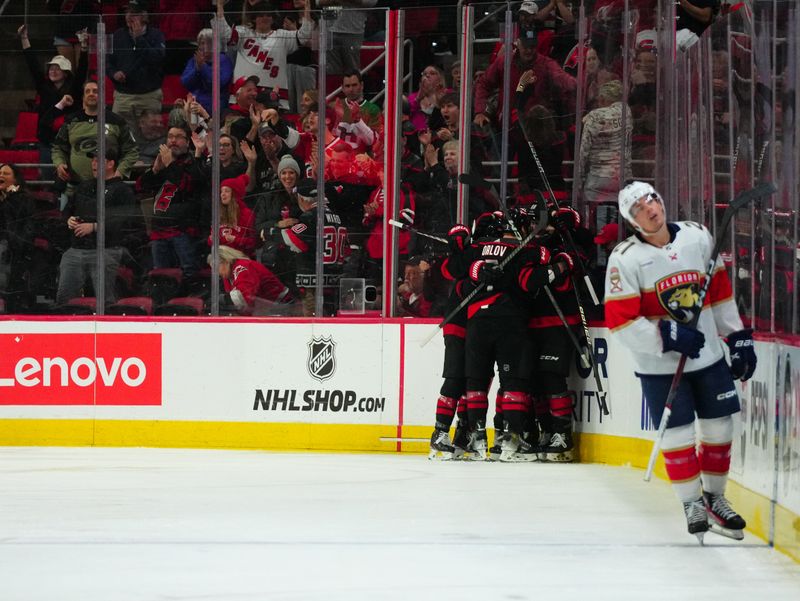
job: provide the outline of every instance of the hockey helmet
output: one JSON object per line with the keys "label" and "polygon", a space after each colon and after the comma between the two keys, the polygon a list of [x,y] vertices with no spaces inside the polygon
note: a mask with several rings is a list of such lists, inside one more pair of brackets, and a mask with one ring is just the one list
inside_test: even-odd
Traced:
{"label": "hockey helmet", "polygon": [[472,236],[473,240],[484,238],[496,238],[502,235],[504,217],[501,211],[496,211],[492,212],[486,212],[479,215],[474,219],[472,230]]}
{"label": "hockey helmet", "polygon": [[639,181],[632,181],[620,190],[618,197],[619,210],[621,215],[632,227],[638,231],[642,231],[640,227],[635,221],[631,212],[632,208],[641,198],[652,195],[664,206],[663,200],[650,183]]}

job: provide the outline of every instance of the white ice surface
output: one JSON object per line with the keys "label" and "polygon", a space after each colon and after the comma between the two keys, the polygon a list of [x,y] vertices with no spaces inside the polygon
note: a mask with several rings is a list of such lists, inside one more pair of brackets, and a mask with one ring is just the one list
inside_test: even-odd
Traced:
{"label": "white ice surface", "polygon": [[348,600],[609,600],[800,601],[800,567],[750,534],[741,543],[709,534],[703,548],[686,532],[682,509],[666,482],[643,483],[640,470],[589,465],[436,463],[419,456],[274,453],[192,450],[80,448],[0,448],[0,601],[104,601],[207,600],[211,601]]}

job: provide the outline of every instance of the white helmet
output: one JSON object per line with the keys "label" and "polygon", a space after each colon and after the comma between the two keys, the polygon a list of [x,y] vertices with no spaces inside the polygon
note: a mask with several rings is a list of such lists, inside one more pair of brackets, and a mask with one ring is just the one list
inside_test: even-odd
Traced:
{"label": "white helmet", "polygon": [[633,181],[620,190],[618,197],[618,201],[619,211],[622,217],[637,231],[642,232],[642,229],[637,225],[632,216],[630,211],[632,206],[643,197],[651,195],[655,195],[664,207],[663,201],[651,184],[640,181]]}

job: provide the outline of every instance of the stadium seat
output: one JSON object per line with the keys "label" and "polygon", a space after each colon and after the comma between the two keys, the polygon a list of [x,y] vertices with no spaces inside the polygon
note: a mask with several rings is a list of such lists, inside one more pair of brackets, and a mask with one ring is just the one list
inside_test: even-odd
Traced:
{"label": "stadium seat", "polygon": [[188,296],[199,297],[207,300],[210,296],[211,280],[211,267],[206,267],[186,279],[185,284],[185,291]]}
{"label": "stadium seat", "polygon": [[9,146],[13,149],[28,149],[38,147],[37,126],[38,128],[38,113],[31,111],[21,111],[18,116],[14,137],[11,141]]}
{"label": "stadium seat", "polygon": [[203,314],[204,310],[204,302],[202,298],[189,296],[190,297],[178,297],[171,299],[165,304],[156,308],[153,314],[163,316],[199,316]]}
{"label": "stadium seat", "polygon": [[[30,149],[26,150],[18,149],[14,150],[0,150],[0,163],[12,163],[18,165],[22,164],[39,163],[40,159],[39,149]],[[39,169],[36,167],[21,167],[21,172],[26,181],[33,181],[39,179]]]}
{"label": "stadium seat", "polygon": [[146,294],[152,299],[155,306],[165,305],[170,299],[181,295],[183,288],[183,274],[181,269],[177,268],[162,268],[149,271],[145,285]]}
{"label": "stadium seat", "polygon": [[65,304],[55,309],[55,313],[66,315],[91,315],[96,314],[96,297],[78,297],[70,300]]}
{"label": "stadium seat", "polygon": [[165,75],[163,80],[162,87],[163,97],[162,104],[167,110],[171,109],[177,99],[184,99],[188,91],[183,86],[180,80],[180,75]]}
{"label": "stadium seat", "polygon": [[105,87],[106,85],[105,94],[105,103],[107,107],[113,106],[114,100],[114,90],[115,90],[113,81],[107,75],[105,78]]}
{"label": "stadium seat", "polygon": [[153,311],[153,300],[149,297],[135,296],[137,297],[130,297],[122,298],[107,308],[106,314],[111,315],[139,315],[141,316],[152,315]]}

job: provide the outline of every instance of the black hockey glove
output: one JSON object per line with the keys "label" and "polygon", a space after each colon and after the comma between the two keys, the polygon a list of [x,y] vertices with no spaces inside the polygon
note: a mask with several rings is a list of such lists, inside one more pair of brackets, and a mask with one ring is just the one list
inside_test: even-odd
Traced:
{"label": "black hockey glove", "polygon": [[726,342],[730,351],[730,367],[733,378],[745,381],[751,378],[755,370],[757,362],[752,335],[753,330],[748,328],[731,334],[727,337]]}
{"label": "black hockey glove", "polygon": [[575,271],[576,262],[573,256],[566,252],[558,252],[553,258],[553,263],[562,263],[564,266],[563,272],[564,271],[571,273]]}
{"label": "black hockey glove", "polygon": [[690,358],[695,359],[700,356],[700,351],[704,345],[705,341],[704,334],[696,329],[675,321],[663,319],[659,321],[659,327],[662,340],[662,348],[663,352],[674,351],[686,355]]}
{"label": "black hockey glove", "polygon": [[491,286],[498,283],[503,278],[503,270],[499,267],[497,263],[491,263],[484,260],[477,260],[470,266],[469,275],[471,280],[475,282],[481,283],[487,286]]}
{"label": "black hockey glove", "polygon": [[469,228],[462,224],[457,224],[448,231],[447,236],[448,243],[451,253],[460,253],[471,244],[471,236]]}

